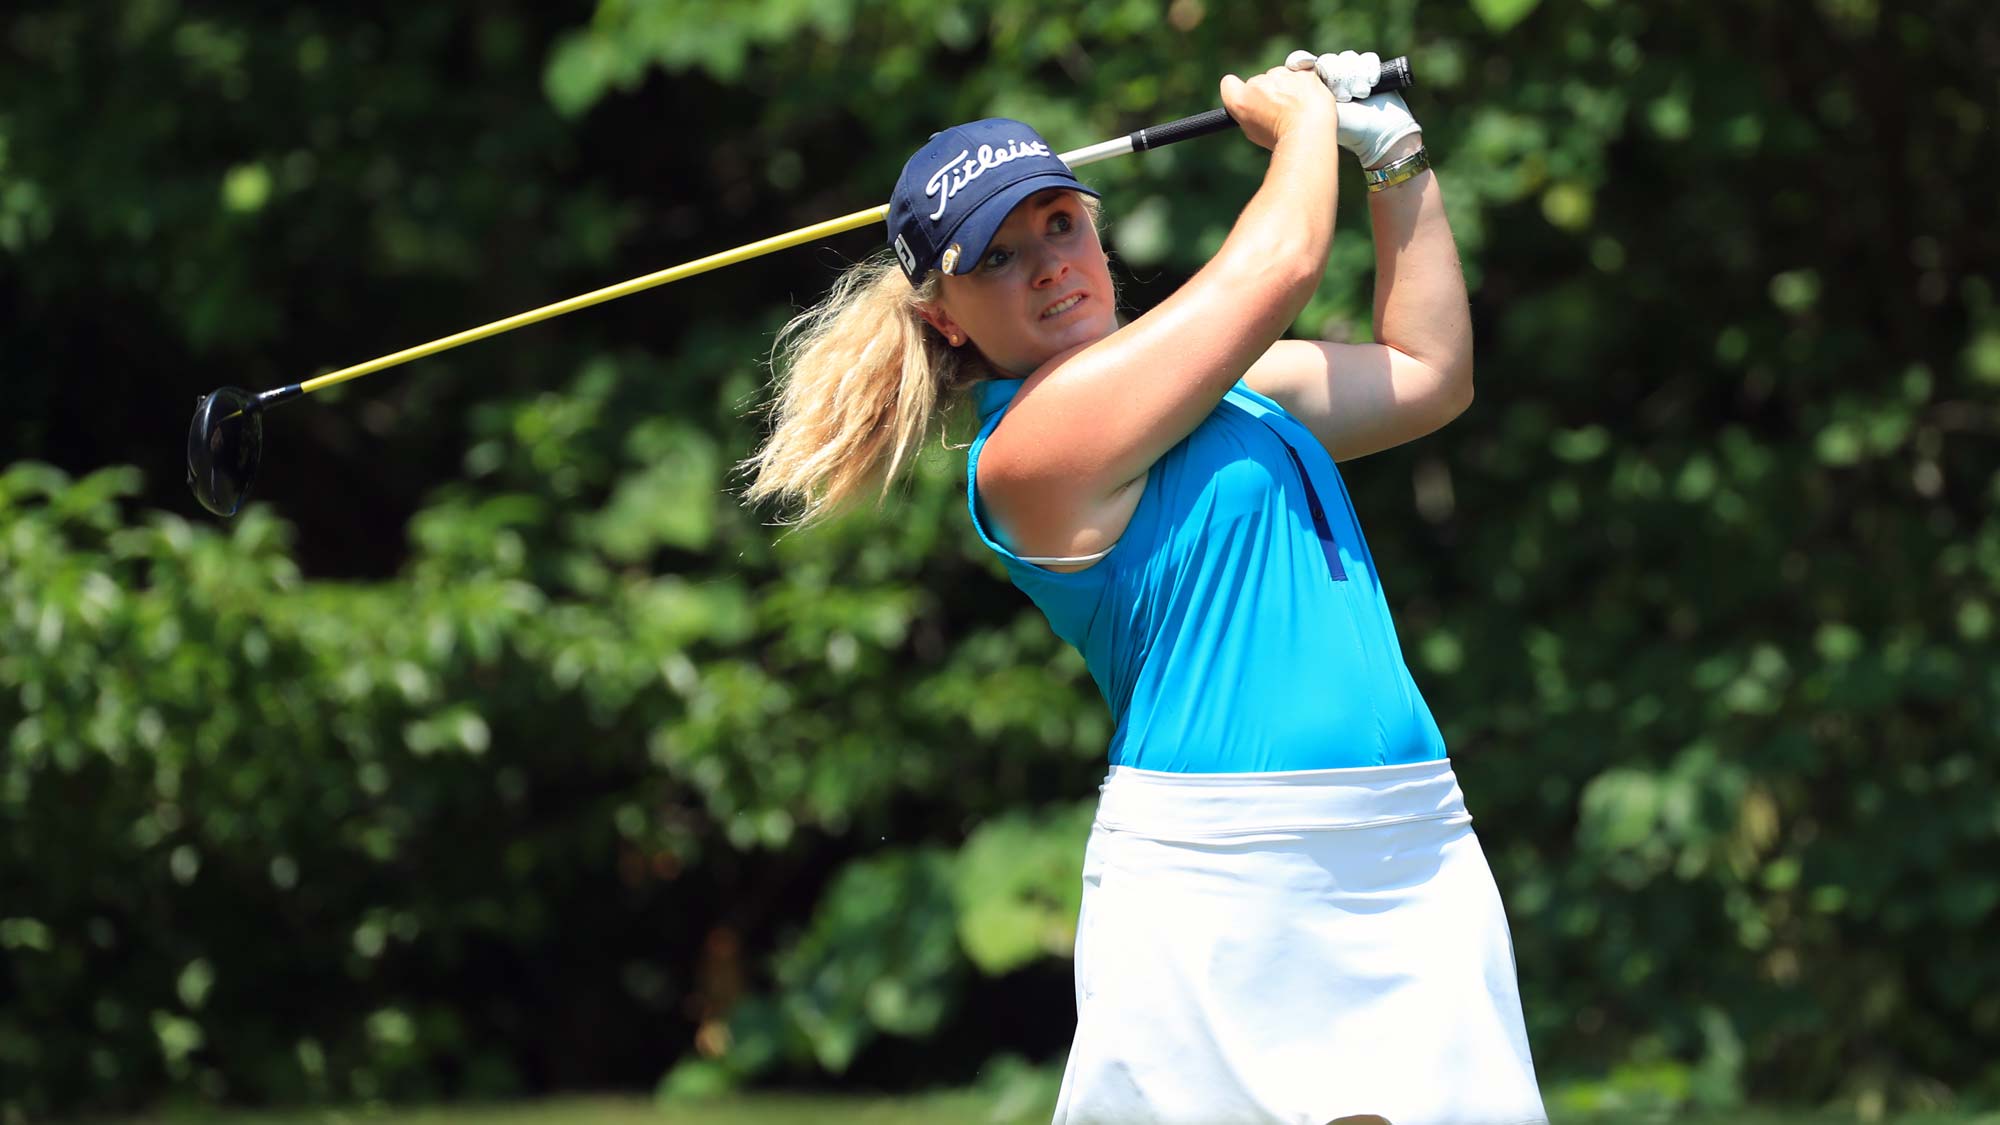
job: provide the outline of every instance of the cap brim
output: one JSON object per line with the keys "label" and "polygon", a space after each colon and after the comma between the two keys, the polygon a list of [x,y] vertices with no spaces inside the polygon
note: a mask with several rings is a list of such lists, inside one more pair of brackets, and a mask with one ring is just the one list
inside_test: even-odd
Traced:
{"label": "cap brim", "polygon": [[1054,188],[1064,188],[1097,198],[1101,194],[1084,185],[1071,174],[1050,171],[1038,174],[1007,186],[973,210],[944,241],[946,246],[958,245],[959,253],[948,273],[963,274],[971,272],[983,258],[992,239],[1014,208],[1030,196]]}

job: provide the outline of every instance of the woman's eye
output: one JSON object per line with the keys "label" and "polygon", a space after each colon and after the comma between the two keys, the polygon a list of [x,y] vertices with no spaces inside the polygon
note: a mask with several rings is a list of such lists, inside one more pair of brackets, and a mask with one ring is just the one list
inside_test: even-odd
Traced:
{"label": "woman's eye", "polygon": [[982,263],[982,268],[988,270],[995,270],[1003,267],[1011,258],[1011,253],[1003,248],[990,251]]}
{"label": "woman's eye", "polygon": [[1050,223],[1050,228],[1053,233],[1067,233],[1073,228],[1073,220],[1068,214],[1059,212],[1052,217]]}

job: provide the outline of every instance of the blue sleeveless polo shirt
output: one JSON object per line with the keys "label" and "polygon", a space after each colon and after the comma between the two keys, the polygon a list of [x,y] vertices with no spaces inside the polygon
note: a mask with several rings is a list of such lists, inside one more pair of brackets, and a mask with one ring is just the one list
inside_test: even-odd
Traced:
{"label": "blue sleeveless polo shirt", "polygon": [[974,388],[982,426],[968,453],[968,500],[975,528],[1060,637],[1080,651],[1116,722],[1110,764],[1171,772],[1236,773],[1375,766],[1445,757],[1442,735],[1406,667],[1376,570],[1340,474],[1319,441],[1275,402],[1239,382],[1198,427],[1152,466],[1130,523],[1105,559],[1088,569],[1064,574],[1025,562],[1000,542],[984,516],[976,487],[979,453],[1020,388],[1021,380],[995,380]]}

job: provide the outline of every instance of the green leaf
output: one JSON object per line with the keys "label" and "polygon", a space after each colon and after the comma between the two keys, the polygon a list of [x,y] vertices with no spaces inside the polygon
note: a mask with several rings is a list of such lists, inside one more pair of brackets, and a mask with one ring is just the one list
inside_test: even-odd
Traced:
{"label": "green leaf", "polygon": [[958,856],[952,894],[958,910],[957,936],[971,961],[990,976],[1005,973],[1044,956],[1069,957],[1074,946],[1076,921],[1081,902],[1081,864],[1096,802],[1087,801],[1037,814],[1020,814],[985,823],[970,836]]}
{"label": "green leaf", "polygon": [[1518,24],[1534,11],[1540,0],[1471,0],[1472,9],[1488,30],[1495,34],[1503,34]]}

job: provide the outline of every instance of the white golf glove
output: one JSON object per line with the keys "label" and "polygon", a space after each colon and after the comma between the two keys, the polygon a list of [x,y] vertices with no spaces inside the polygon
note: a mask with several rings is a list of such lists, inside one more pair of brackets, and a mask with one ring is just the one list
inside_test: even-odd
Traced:
{"label": "white golf glove", "polygon": [[1337,142],[1358,157],[1364,169],[1378,166],[1394,143],[1409,135],[1422,132],[1402,98],[1394,90],[1372,93],[1381,68],[1377,53],[1348,51],[1315,55],[1307,50],[1293,51],[1285,63],[1290,70],[1313,70],[1332,92],[1339,105]]}

